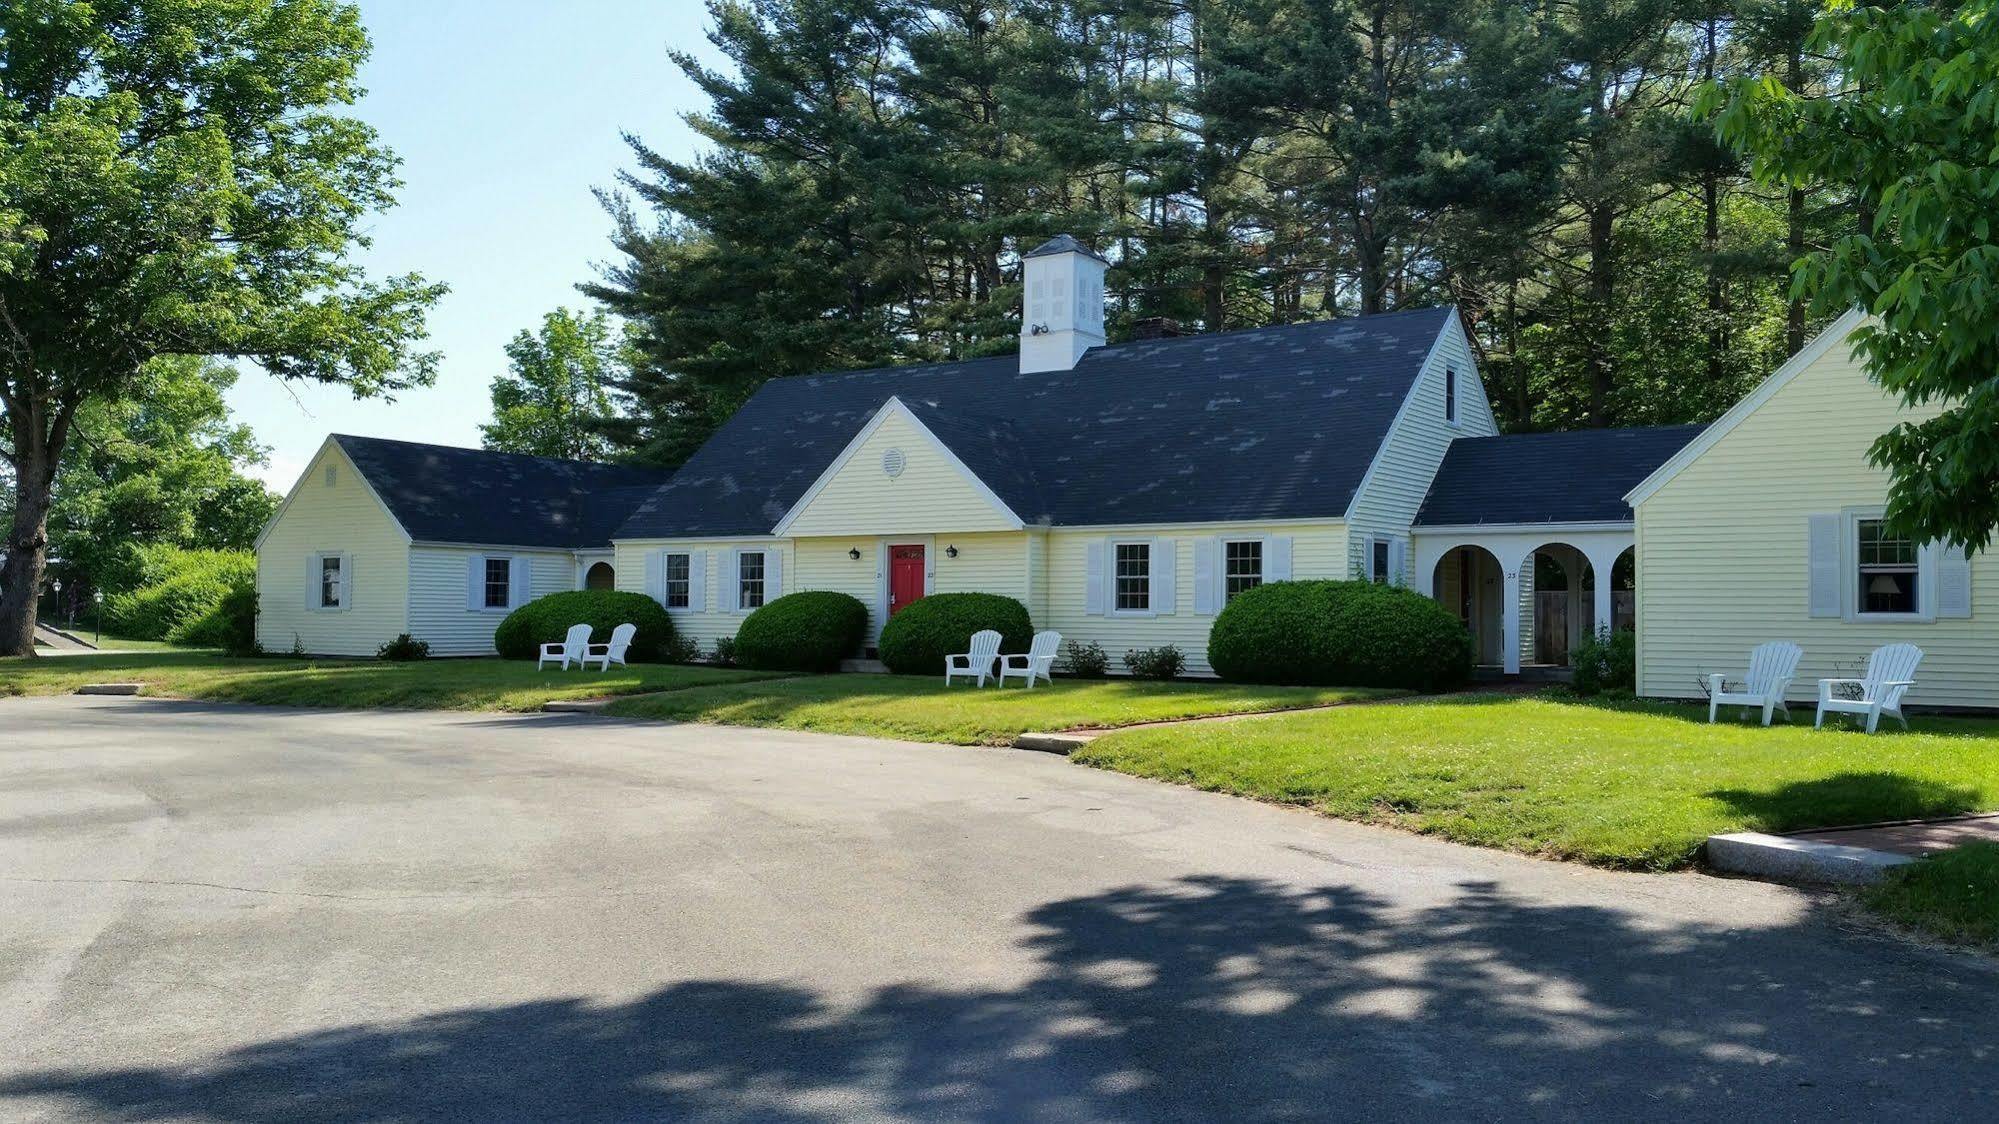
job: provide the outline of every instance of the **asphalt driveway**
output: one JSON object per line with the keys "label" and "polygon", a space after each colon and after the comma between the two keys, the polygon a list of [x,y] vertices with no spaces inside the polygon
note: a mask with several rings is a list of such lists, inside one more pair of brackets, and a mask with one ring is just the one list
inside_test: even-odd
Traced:
{"label": "asphalt driveway", "polygon": [[1083,769],[1047,756],[794,734],[543,717],[295,712],[146,701],[0,700],[0,1118],[251,1121],[433,1119],[1201,1119],[1451,1117],[1861,1119],[1991,1119],[1999,1115],[1999,976],[1985,962],[1884,939],[1807,896],[1750,882],[1614,874],[1505,856]]}

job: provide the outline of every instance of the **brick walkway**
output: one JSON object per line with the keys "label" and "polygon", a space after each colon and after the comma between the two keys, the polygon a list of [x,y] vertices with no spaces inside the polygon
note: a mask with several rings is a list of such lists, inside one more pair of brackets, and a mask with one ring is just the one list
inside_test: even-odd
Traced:
{"label": "brick walkway", "polygon": [[1911,856],[1918,856],[1979,840],[1999,842],[1999,813],[1939,820],[1892,823],[1850,828],[1822,829],[1792,833],[1793,837],[1819,842],[1866,848]]}

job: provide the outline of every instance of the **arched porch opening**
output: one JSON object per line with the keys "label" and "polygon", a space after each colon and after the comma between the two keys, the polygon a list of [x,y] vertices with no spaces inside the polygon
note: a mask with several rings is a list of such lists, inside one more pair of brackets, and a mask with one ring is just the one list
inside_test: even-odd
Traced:
{"label": "arched porch opening", "polygon": [[1475,660],[1479,665],[1501,666],[1505,665],[1505,573],[1501,562],[1491,551],[1476,545],[1464,545],[1445,550],[1436,564],[1432,577],[1432,597],[1456,613],[1472,636]]}
{"label": "arched porch opening", "polygon": [[1616,631],[1635,631],[1635,548],[1626,548],[1617,558],[1611,568],[1612,629]]}
{"label": "arched porch opening", "polygon": [[1542,666],[1570,667],[1570,654],[1596,630],[1596,572],[1588,556],[1581,549],[1556,541],[1538,546],[1532,553],[1531,602],[1523,616],[1523,630],[1531,634],[1531,662]]}
{"label": "arched porch opening", "polygon": [[586,572],[584,586],[585,590],[614,590],[616,586],[615,569],[609,562],[598,561],[589,566]]}

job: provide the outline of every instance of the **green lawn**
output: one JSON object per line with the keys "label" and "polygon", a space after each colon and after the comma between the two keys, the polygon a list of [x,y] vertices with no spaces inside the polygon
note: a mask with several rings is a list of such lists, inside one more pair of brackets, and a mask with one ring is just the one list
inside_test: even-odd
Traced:
{"label": "green lawn", "polygon": [[1999,844],[1980,841],[1939,853],[1893,870],[1885,881],[1862,892],[1861,899],[1871,910],[1899,924],[1942,939],[1963,944],[1999,947]]}
{"label": "green lawn", "polygon": [[492,659],[387,663],[369,660],[234,659],[203,653],[174,651],[136,655],[95,655],[0,659],[0,696],[66,694],[89,682],[145,682],[148,695],[288,706],[352,707],[532,711],[551,700],[628,694],[768,678],[767,673],[676,665],[638,665],[612,668],[611,672],[536,670],[533,663]]}
{"label": "green lawn", "polygon": [[1093,681],[1061,680],[1029,690],[1016,686],[978,688],[962,683],[949,687],[930,677],[840,675],[808,677],[755,685],[710,687],[664,696],[621,700],[609,712],[622,716],[877,736],[966,745],[1007,744],[1020,733],[1113,727],[1178,718],[1276,710],[1383,697],[1391,693],[1361,689],[1265,687],[1201,682]]}
{"label": "green lawn", "polygon": [[1736,830],[1780,831],[1999,808],[1999,721],[1917,719],[1914,733],[1863,734],[1801,725],[1766,729],[1731,723],[1708,727],[1703,708],[1641,703],[1593,705],[1552,696],[1472,696],[1281,716],[1227,725],[1122,732],[1100,739],[1074,757],[1079,763],[1310,808],[1342,818],[1395,825],[1464,842],[1623,868],[1668,869],[1690,864],[1707,835]]}

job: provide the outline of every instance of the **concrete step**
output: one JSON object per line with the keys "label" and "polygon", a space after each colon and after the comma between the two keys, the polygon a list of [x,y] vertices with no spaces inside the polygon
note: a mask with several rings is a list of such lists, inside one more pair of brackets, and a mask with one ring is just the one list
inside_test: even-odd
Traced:
{"label": "concrete step", "polygon": [[1030,732],[1018,736],[1011,745],[1015,748],[1067,755],[1095,740],[1096,735],[1083,733],[1042,733]]}
{"label": "concrete step", "polygon": [[1707,865],[1721,871],[1788,883],[1857,885],[1879,882],[1888,870],[1913,861],[1909,856],[1867,848],[1815,841],[1804,838],[1748,832],[1711,836],[1706,843]]}
{"label": "concrete step", "polygon": [[887,674],[889,670],[883,662],[877,659],[849,659],[841,661],[839,669],[841,673],[875,674]]}
{"label": "concrete step", "polygon": [[105,696],[137,696],[145,686],[140,683],[100,683],[79,686],[74,693],[78,695]]}

